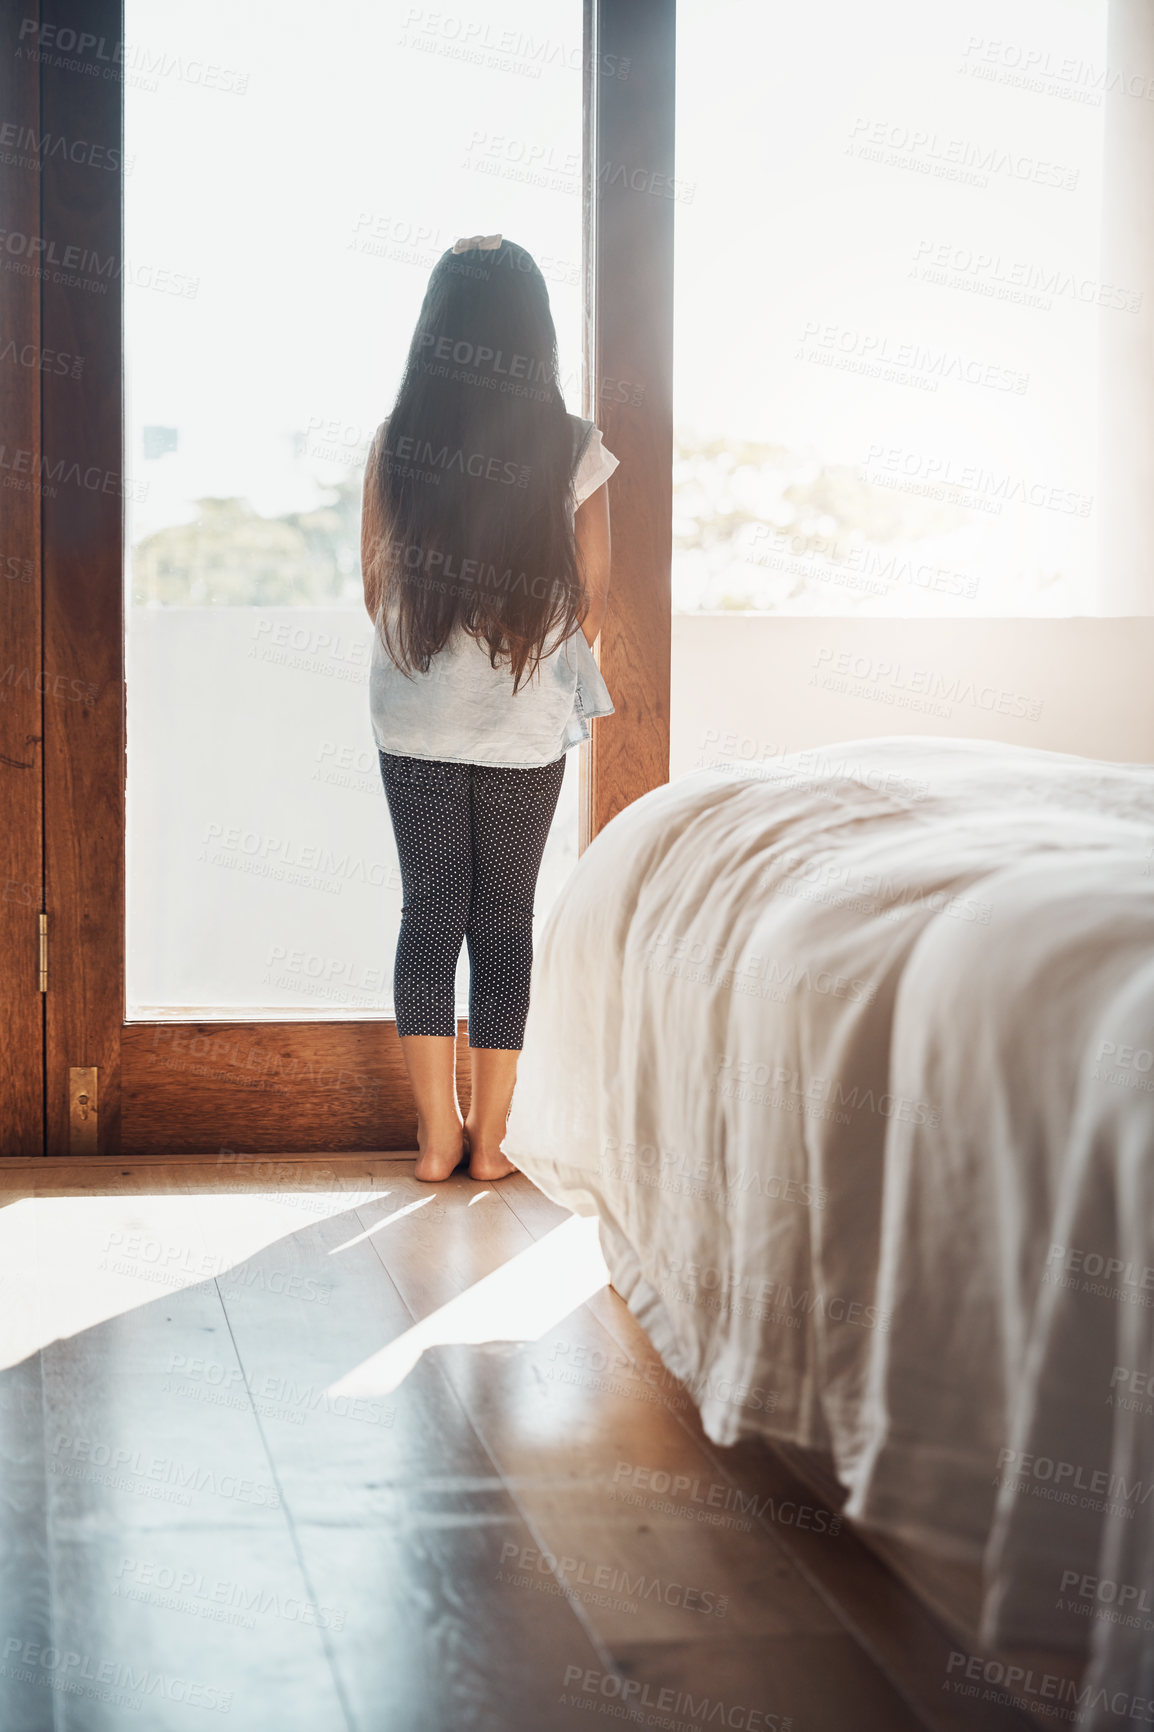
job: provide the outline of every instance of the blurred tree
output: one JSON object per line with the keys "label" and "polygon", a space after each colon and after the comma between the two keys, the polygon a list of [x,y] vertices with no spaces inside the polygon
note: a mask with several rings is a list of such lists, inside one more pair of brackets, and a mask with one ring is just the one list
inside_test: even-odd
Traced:
{"label": "blurred tree", "polygon": [[[827,611],[833,597],[819,575],[820,561],[845,562],[853,552],[914,544],[967,526],[973,514],[956,505],[869,483],[852,466],[827,464],[774,443],[701,437],[679,430],[674,439],[674,606],[679,612],[707,609],[776,611],[784,604],[815,603],[814,611]],[[843,587],[835,605],[846,613],[871,599],[868,592]],[[788,560],[775,555],[771,571],[766,551],[788,537]]]}
{"label": "blurred tree", "polygon": [[147,537],[132,550],[132,595],[138,605],[271,606],[316,605],[360,599],[359,541],[361,472],[358,468],[327,490],[332,497],[317,509],[267,518],[240,498],[207,498],[196,501],[197,516],[188,524],[169,526]]}
{"label": "blurred tree", "polygon": [[[830,602],[829,586],[797,564],[844,560],[851,550],[913,545],[967,525],[971,514],[956,505],[869,483],[852,467],[826,464],[773,443],[698,437],[681,431],[674,444],[674,601],[676,609],[778,609],[784,601],[795,607],[811,595],[822,612]],[[194,521],[156,531],[132,552],[132,599],[139,604],[226,606],[309,606],[360,601],[359,535],[362,470],[356,466],[327,490],[329,498],[315,509],[267,518],[240,498],[200,499]],[[777,559],[771,571],[764,552],[781,536],[788,536],[789,564]],[[851,612],[864,597],[847,588],[838,604]]]}

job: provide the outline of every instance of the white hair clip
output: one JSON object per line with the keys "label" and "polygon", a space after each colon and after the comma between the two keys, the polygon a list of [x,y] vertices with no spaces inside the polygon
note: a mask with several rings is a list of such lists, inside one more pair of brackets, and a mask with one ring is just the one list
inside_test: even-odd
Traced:
{"label": "white hair clip", "polygon": [[499,234],[489,236],[476,236],[458,239],[455,243],[452,250],[454,254],[459,254],[471,249],[486,250],[494,250],[500,247],[503,237]]}

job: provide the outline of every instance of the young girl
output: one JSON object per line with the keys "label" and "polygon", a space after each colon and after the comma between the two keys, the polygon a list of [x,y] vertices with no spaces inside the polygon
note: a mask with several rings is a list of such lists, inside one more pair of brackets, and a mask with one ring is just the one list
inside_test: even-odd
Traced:
{"label": "young girl", "polygon": [[[589,737],[588,717],[611,714],[614,707],[591,652],[606,610],[611,541],[606,482],[617,465],[593,423],[566,413],[558,376],[556,338],[544,278],[527,251],[498,235],[460,240],[433,268],[393,411],[375,435],[366,464],[362,527],[365,604],[376,625],[370,680],[370,713],[401,869],[404,906],[393,975],[397,1028],[418,1114],[418,1179],[443,1180],[468,1156],[470,1177],[488,1182],[514,1171],[501,1149],[528,1009],[534,894],[543,850],[560,791],[567,750]],[[463,1122],[455,1088],[455,973],[463,938],[468,946],[471,1104]]]}

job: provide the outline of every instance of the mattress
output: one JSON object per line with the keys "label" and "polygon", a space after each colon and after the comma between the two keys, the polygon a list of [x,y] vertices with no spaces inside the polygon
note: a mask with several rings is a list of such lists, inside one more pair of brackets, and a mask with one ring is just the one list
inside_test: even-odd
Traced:
{"label": "mattress", "polygon": [[978,741],[887,737],[774,760],[698,771],[644,797],[615,818],[584,855],[538,941],[528,1025],[505,1147],[518,1166],[560,1204],[596,1216],[613,1283],[699,1405],[705,1430],[720,1445],[758,1434],[829,1456],[858,1525],[982,1572],[983,1639],[993,1646],[1064,1648],[1091,1659],[1081,1725],[1134,1725],[1143,1692],[1154,1698],[1154,1196],[1154,770]]}

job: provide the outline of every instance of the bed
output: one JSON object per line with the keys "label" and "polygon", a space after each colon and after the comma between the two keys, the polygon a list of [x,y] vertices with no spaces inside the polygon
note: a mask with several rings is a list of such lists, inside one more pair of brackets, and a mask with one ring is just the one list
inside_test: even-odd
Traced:
{"label": "bed", "polygon": [[611,1278],[671,1370],[691,1388],[708,1435],[721,1445],[755,1433],[829,1463],[859,1529],[978,1580],[982,1651],[1062,1650],[1087,1668],[1071,1712],[1094,1732],[1154,1715],[1154,770],[978,741],[889,737],[690,773],[621,812],[585,853],[538,940],[533,997],[505,1148],[546,1194],[579,1213],[596,1214]]}

